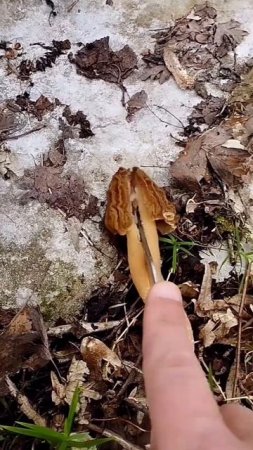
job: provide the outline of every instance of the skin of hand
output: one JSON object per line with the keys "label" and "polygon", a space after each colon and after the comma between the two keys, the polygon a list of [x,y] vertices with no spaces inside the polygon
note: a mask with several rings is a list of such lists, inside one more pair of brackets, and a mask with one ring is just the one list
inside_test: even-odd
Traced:
{"label": "skin of hand", "polygon": [[163,282],[155,285],[150,291],[144,313],[143,366],[147,398],[149,406],[152,426],[151,439],[151,450],[246,450],[253,449],[253,412],[246,408],[237,404],[231,404],[218,407],[212,394],[205,376],[197,359],[187,333],[185,318],[180,290],[173,283]]}

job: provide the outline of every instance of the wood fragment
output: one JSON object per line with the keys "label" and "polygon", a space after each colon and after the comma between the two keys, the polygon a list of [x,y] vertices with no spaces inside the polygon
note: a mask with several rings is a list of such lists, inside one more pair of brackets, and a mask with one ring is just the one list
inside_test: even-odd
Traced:
{"label": "wood fragment", "polygon": [[236,397],[236,393],[239,375],[240,369],[240,361],[241,345],[242,323],[242,315],[248,286],[252,265],[251,261],[250,263],[249,261],[247,268],[246,274],[245,275],[243,288],[242,295],[239,312],[238,317],[238,333],[237,342],[236,353],[235,362],[236,360],[235,373],[234,382],[233,386],[232,397]]}
{"label": "wood fragment", "polygon": [[46,421],[43,417],[39,415],[35,409],[33,407],[27,397],[19,392],[16,386],[10,379],[7,375],[5,378],[7,386],[8,386],[10,394],[16,399],[19,405],[20,409],[26,416],[28,418],[33,421],[36,425],[42,426],[46,426]]}
{"label": "wood fragment", "polygon": [[165,50],[164,51],[163,56],[165,64],[168,70],[173,76],[177,84],[180,88],[185,90],[188,89],[193,89],[195,84],[195,79],[187,73],[187,72],[182,66],[177,56],[173,50],[168,46],[163,49]]}

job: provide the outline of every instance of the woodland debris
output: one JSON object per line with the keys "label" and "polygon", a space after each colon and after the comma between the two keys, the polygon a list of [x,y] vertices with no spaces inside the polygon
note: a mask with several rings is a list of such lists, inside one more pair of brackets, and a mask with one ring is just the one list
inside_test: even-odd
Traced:
{"label": "woodland debris", "polygon": [[1,175],[5,178],[10,178],[10,176],[14,174],[15,176],[19,177],[23,176],[24,172],[24,170],[20,163],[18,156],[15,154],[11,153],[11,151],[2,144],[2,146],[0,143],[0,175]]}
{"label": "woodland debris", "polygon": [[41,96],[35,101],[30,100],[30,96],[28,92],[23,93],[25,94],[19,95],[17,96],[16,101],[17,105],[20,107],[21,111],[25,111],[30,114],[34,116],[40,121],[42,120],[43,116],[49,112],[53,111],[55,107],[56,106],[54,102],[51,102],[48,98],[43,95],[39,95]]}
{"label": "woodland debris", "polygon": [[194,87],[195,82],[195,78],[191,76],[187,73],[186,69],[184,69],[179,60],[175,52],[168,46],[164,47],[163,58],[166,66],[168,70],[173,76],[178,86],[182,89],[193,89]]}
{"label": "woodland debris", "polygon": [[44,72],[47,68],[51,68],[56,61],[59,56],[65,53],[65,51],[70,49],[71,47],[70,41],[68,39],[61,41],[53,40],[51,46],[40,43],[35,43],[30,45],[38,45],[46,50],[45,54],[36,60],[24,59],[21,62],[18,68],[18,75],[21,80],[28,80],[32,73],[39,71]]}
{"label": "woodland debris", "polygon": [[0,142],[5,140],[11,136],[16,132],[22,128],[23,128],[25,124],[25,120],[24,116],[20,111],[19,107],[15,103],[11,101],[0,102]]}
{"label": "woodland debris", "polygon": [[94,134],[91,129],[91,126],[89,121],[86,115],[81,111],[77,111],[74,115],[71,111],[69,106],[66,106],[63,112],[63,116],[71,127],[75,127],[79,132],[79,137],[82,138],[87,138],[93,136]]}
{"label": "woodland debris", "polygon": [[[175,21],[174,25],[170,26],[166,30],[157,32],[153,36],[156,40],[154,52],[145,51],[142,59],[147,63],[148,69],[165,64],[176,80],[179,86],[184,89],[187,88],[193,89],[198,81],[210,81],[215,84],[219,84],[221,88],[225,80],[231,81],[231,73],[238,73],[237,79],[233,81],[236,85],[240,80],[241,68],[236,65],[232,53],[238,45],[248,33],[240,28],[240,23],[232,19],[224,23],[217,22],[217,13],[215,8],[205,5],[196,5],[189,14],[180,18]],[[224,65],[226,65],[226,71],[222,70]],[[173,68],[173,60],[175,63]]]}
{"label": "woodland debris", "polygon": [[43,165],[36,166],[34,169],[26,170],[24,176],[19,183],[20,188],[25,189],[26,193],[21,197],[20,201],[24,204],[32,199],[37,200],[41,203],[47,203],[51,208],[59,209],[65,213],[67,218],[76,217],[81,223],[86,218],[96,216],[99,212],[98,200],[95,196],[87,194],[84,180],[72,174],[66,175],[62,175],[64,165],[66,161],[66,153],[63,139],[59,139],[48,153],[48,157],[44,160]]}
{"label": "woodland debris", "polygon": [[127,116],[126,118],[128,122],[132,122],[133,117],[137,112],[143,108],[145,108],[147,103],[148,97],[145,91],[143,90],[142,90],[138,92],[131,96],[127,103]]}
{"label": "woodland debris", "polygon": [[27,368],[31,370],[35,370],[46,365],[51,358],[48,343],[47,336],[42,317],[38,307],[26,306],[21,309],[11,321],[7,327],[0,336],[0,378],[6,375],[17,373],[21,368]]}
{"label": "woodland debris", "polygon": [[[201,136],[189,140],[184,150],[179,156],[177,160],[171,165],[171,175],[175,182],[188,190],[199,190],[203,180],[208,183],[212,178],[212,172],[215,173],[224,183],[230,187],[234,187],[244,183],[252,172],[253,166],[252,157],[250,151],[251,140],[247,135],[245,122],[249,120],[242,117],[235,118],[231,117],[218,126],[206,132]],[[240,129],[245,130],[243,135],[241,131],[240,144],[243,136],[245,149],[238,145],[238,138],[234,141],[230,141],[233,137],[237,135]],[[227,142],[231,143],[232,148],[226,148]],[[246,149],[249,145],[249,151]]]}
{"label": "woodland debris", "polygon": [[79,388],[80,395],[79,396],[79,405],[77,409],[78,415],[78,423],[83,424],[87,423],[87,414],[86,410],[87,406],[89,400],[100,400],[101,396],[98,392],[93,389],[94,385],[94,382],[88,382],[87,379],[90,373],[90,372],[85,361],[79,360],[74,357],[69,368],[66,383],[61,383],[55,373],[51,371],[51,379],[53,391],[52,392],[52,401],[57,405],[66,403],[70,406],[76,388]]}
{"label": "woodland debris", "polygon": [[108,82],[119,84],[131,74],[137,66],[137,56],[130,47],[126,45],[118,51],[113,51],[109,45],[109,37],[107,36],[85,45],[79,50],[77,52],[73,58],[73,55],[69,56],[70,61],[77,65],[77,73],[85,76],[91,79],[102,79]]}
{"label": "woodland debris", "polygon": [[93,378],[96,380],[102,376],[103,379],[108,380],[108,372],[107,374],[108,367],[103,365],[104,361],[105,362],[109,363],[115,370],[121,367],[122,364],[117,354],[108,347],[101,341],[93,337],[86,337],[82,339],[80,351],[82,355],[88,366]]}
{"label": "woodland debris", "polygon": [[18,390],[14,383],[12,382],[8,376],[5,378],[10,394],[16,399],[20,409],[25,416],[32,421],[37,425],[46,427],[46,420],[41,416],[38,413],[31,404],[28,398],[20,392]]}

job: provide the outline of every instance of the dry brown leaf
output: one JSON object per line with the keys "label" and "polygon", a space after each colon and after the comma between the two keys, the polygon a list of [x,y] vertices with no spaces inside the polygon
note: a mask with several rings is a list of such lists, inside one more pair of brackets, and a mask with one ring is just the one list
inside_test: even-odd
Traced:
{"label": "dry brown leaf", "polygon": [[133,95],[129,100],[127,103],[127,115],[126,119],[130,122],[135,114],[140,110],[145,107],[146,107],[148,97],[145,91],[141,90]]}
{"label": "dry brown leaf", "polygon": [[21,311],[17,313],[3,333],[0,336],[0,378],[9,374],[15,373],[22,368],[28,368],[34,370],[44,366],[51,360],[46,331],[44,326],[42,317],[40,313],[39,308],[30,306],[25,306]]}
{"label": "dry brown leaf", "polygon": [[66,383],[64,384],[60,383],[57,376],[54,372],[51,372],[52,392],[52,400],[57,406],[64,403],[71,404],[74,393],[77,387],[78,387],[80,391],[79,400],[79,404],[77,408],[78,416],[78,424],[87,424],[86,415],[86,410],[89,399],[97,400],[101,399],[101,395],[97,391],[93,389],[94,385],[94,382],[87,382],[86,380],[90,373],[90,372],[85,361],[81,360],[78,360],[74,357],[72,360],[67,377]]}
{"label": "dry brown leaf", "polygon": [[43,95],[39,95],[41,96],[35,101],[30,100],[29,95],[27,92],[25,94],[19,95],[17,96],[16,101],[17,105],[20,107],[21,111],[25,111],[30,114],[34,116],[40,121],[42,120],[43,116],[49,112],[53,111],[55,107],[55,102],[51,102],[48,98]]}
{"label": "dry brown leaf", "polygon": [[92,373],[103,378],[107,380],[108,379],[107,374],[103,370],[103,362],[108,362],[114,369],[121,368],[122,364],[117,354],[108,347],[101,341],[93,337],[85,337],[82,341],[80,350],[83,357],[84,361],[86,361],[89,368]]}
{"label": "dry brown leaf", "polygon": [[240,22],[236,21],[232,18],[230,21],[222,23],[217,24],[216,31],[214,37],[214,42],[219,46],[221,46],[224,42],[225,39],[228,46],[227,40],[231,41],[230,42],[231,48],[232,49],[237,45],[241,43],[243,39],[248,33],[247,31],[240,29]]}
{"label": "dry brown leaf", "polygon": [[211,176],[209,165],[224,183],[231,187],[244,183],[247,179],[248,174],[252,173],[252,157],[248,151],[237,148],[224,148],[224,144],[233,137],[234,129],[231,120],[214,128],[195,139],[188,141],[186,147],[175,162],[171,165],[171,174],[174,180],[183,187],[192,190],[200,189],[201,180],[209,181]]}
{"label": "dry brown leaf", "polygon": [[0,173],[3,177],[7,176],[11,173],[12,173],[18,177],[19,177],[23,176],[24,172],[24,170],[21,164],[17,155],[12,153],[7,149],[3,146],[1,146],[0,149]]}
{"label": "dry brown leaf", "polygon": [[109,82],[119,84],[132,73],[137,66],[137,57],[131,48],[127,45],[118,51],[114,52],[109,45],[109,36],[96,40],[83,46],[76,54],[74,58],[70,58],[71,62],[75,63],[77,67],[77,72],[91,79],[102,79]]}
{"label": "dry brown leaf", "polygon": [[181,292],[182,297],[185,298],[190,299],[194,299],[198,297],[199,295],[199,287],[195,284],[190,281],[189,282],[185,282],[179,285],[178,286]]}
{"label": "dry brown leaf", "polygon": [[200,332],[200,337],[203,341],[204,347],[207,347],[211,345],[215,342],[220,344],[221,339],[228,335],[231,329],[232,328],[238,325],[238,321],[231,309],[227,308],[225,311],[219,312],[213,312],[212,317],[205,325]]}

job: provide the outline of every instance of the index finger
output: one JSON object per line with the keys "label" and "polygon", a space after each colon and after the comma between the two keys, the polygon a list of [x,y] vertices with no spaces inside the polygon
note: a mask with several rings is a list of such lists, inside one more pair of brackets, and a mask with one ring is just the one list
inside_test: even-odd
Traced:
{"label": "index finger", "polygon": [[[145,308],[144,321],[143,354],[144,359],[143,366],[147,397],[149,403],[152,426],[156,442],[157,448],[164,448],[165,441],[170,443],[170,448],[175,449],[191,448],[191,441],[196,446],[196,435],[205,433],[210,427],[222,425],[220,413],[201,368],[194,354],[194,350],[187,331],[185,316],[180,291],[173,283],[162,282],[152,288]],[[157,442],[162,439],[160,447]]]}

